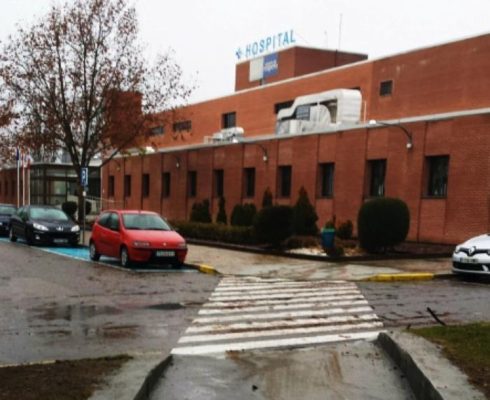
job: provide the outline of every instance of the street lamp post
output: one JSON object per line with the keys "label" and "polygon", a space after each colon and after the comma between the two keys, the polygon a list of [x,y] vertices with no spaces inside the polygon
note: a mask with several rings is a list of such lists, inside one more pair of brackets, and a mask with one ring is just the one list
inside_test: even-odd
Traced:
{"label": "street lamp post", "polygon": [[395,127],[400,129],[403,131],[407,138],[407,143],[406,145],[407,149],[411,149],[413,146],[413,141],[412,134],[407,128],[400,124],[394,123],[390,123],[379,121],[374,120],[370,120],[368,125],[377,125],[391,127]]}

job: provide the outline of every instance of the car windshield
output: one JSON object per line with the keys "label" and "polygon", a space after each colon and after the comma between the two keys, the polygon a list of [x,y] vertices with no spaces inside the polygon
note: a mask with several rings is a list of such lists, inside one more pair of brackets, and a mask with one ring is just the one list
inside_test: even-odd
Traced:
{"label": "car windshield", "polygon": [[0,205],[0,214],[5,215],[11,215],[15,213],[16,209],[14,206],[4,205]]}
{"label": "car windshield", "polygon": [[163,230],[167,231],[171,229],[167,223],[159,216],[150,214],[123,214],[123,222],[126,229],[133,230]]}
{"label": "car windshield", "polygon": [[67,221],[69,220],[68,216],[62,211],[58,209],[54,208],[41,208],[35,207],[37,208],[31,208],[30,213],[30,217],[35,220],[37,219],[40,220]]}

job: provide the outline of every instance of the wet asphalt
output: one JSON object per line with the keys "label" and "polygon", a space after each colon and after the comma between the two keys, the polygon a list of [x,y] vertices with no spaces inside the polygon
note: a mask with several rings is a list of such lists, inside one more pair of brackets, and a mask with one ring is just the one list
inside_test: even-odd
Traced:
{"label": "wet asphalt", "polygon": [[174,346],[178,339],[217,283],[217,278],[197,273],[145,272],[135,273],[48,253],[34,247],[0,241],[0,364],[5,365],[59,359],[75,359],[120,354],[159,353],[165,356]]}

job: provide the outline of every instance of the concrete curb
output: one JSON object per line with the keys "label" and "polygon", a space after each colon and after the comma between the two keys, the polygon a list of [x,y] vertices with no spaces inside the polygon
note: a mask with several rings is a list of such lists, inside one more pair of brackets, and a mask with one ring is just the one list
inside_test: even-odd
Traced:
{"label": "concrete curb", "polygon": [[185,265],[188,267],[195,269],[202,273],[213,275],[220,275],[220,274],[214,267],[204,264],[190,264],[186,263]]}
{"label": "concrete curb", "polygon": [[368,277],[360,280],[362,281],[377,282],[407,281],[411,281],[430,280],[435,277],[435,273],[424,272],[419,273],[407,273],[385,274],[379,274]]}
{"label": "concrete curb", "polygon": [[152,369],[147,375],[141,387],[134,398],[134,400],[145,400],[150,399],[151,393],[155,387],[156,384],[161,377],[164,372],[172,362],[172,357],[170,354],[168,357]]}
{"label": "concrete curb", "polygon": [[378,337],[377,341],[384,350],[401,370],[406,377],[409,384],[416,398],[422,400],[445,400],[432,383],[419,367],[408,352],[403,349],[388,333],[381,332]]}
{"label": "concrete curb", "polygon": [[438,346],[416,335],[401,331],[395,331],[390,333],[382,332],[378,335],[377,342],[384,352],[388,354],[404,375],[416,399],[423,400],[459,400],[463,399],[482,400],[486,398],[484,394],[469,383],[468,378],[461,370],[445,358]]}

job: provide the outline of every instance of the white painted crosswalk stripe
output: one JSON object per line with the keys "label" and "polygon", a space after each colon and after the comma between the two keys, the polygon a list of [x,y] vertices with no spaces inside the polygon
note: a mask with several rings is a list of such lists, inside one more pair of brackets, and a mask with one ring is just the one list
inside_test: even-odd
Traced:
{"label": "white painted crosswalk stripe", "polygon": [[314,281],[310,282],[250,277],[234,277],[223,279],[187,330],[172,353],[184,355],[231,351],[298,346],[308,346],[339,341],[375,338],[382,328],[382,324],[356,285],[346,281]]}

